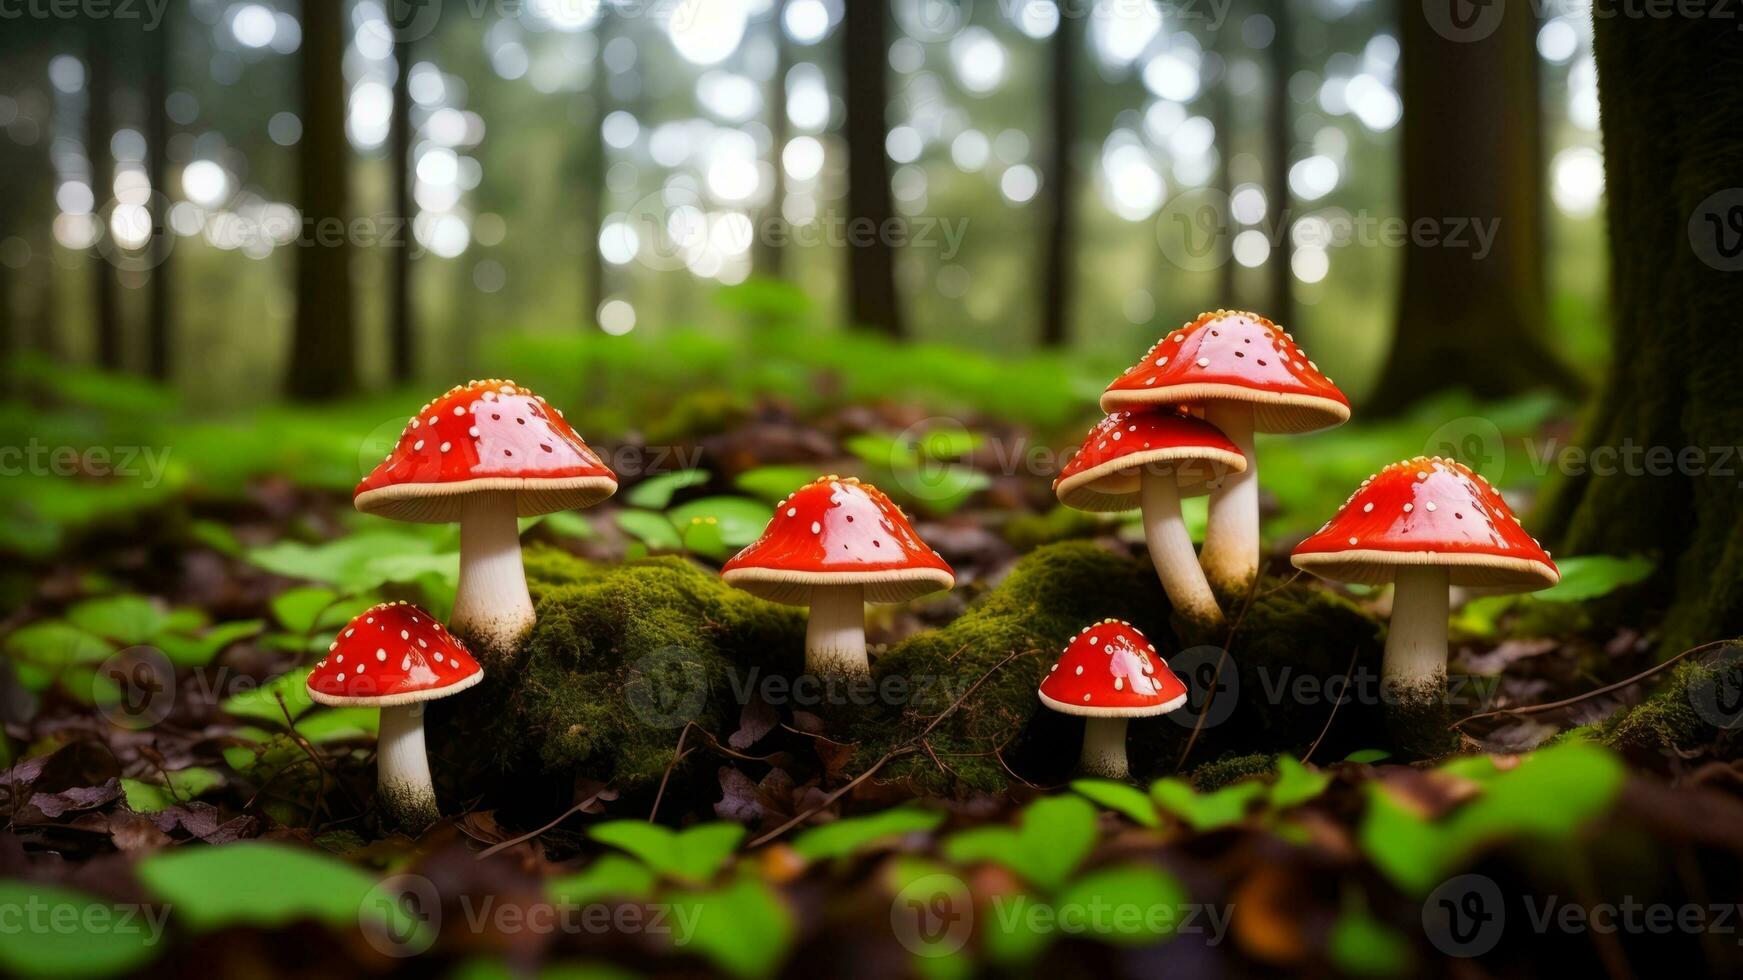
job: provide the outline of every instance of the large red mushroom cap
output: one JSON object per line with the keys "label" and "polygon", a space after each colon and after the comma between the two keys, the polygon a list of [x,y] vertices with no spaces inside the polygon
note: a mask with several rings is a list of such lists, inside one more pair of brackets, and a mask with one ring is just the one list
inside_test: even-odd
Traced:
{"label": "large red mushroom cap", "polygon": [[1095,717],[1143,717],[1168,713],[1186,704],[1187,689],[1140,631],[1125,622],[1110,619],[1083,629],[1069,644],[1038,689],[1039,698],[1047,707],[1062,713]]}
{"label": "large red mushroom cap", "polygon": [[313,701],[332,706],[387,706],[439,699],[463,691],[483,679],[483,671],[464,645],[426,611],[404,602],[377,604],[352,620],[329,647],[329,654],[311,671],[305,684]]}
{"label": "large red mushroom cap", "polygon": [[1220,310],[1202,315],[1161,339],[1139,362],[1108,386],[1099,403],[1104,411],[1221,400],[1253,403],[1255,431],[1289,433],[1310,431],[1340,424],[1350,417],[1350,405],[1344,393],[1321,373],[1289,333],[1263,316],[1241,311]]}
{"label": "large red mushroom cap", "polygon": [[1450,569],[1450,585],[1526,591],[1549,587],[1559,581],[1559,571],[1546,550],[1524,530],[1498,491],[1465,465],[1449,458],[1419,457],[1390,465],[1363,482],[1332,520],[1294,549],[1291,562],[1297,567],[1329,579],[1362,584],[1389,583],[1399,566],[1444,566]]}
{"label": "large red mushroom cap", "polygon": [[1140,506],[1141,474],[1145,470],[1174,477],[1183,496],[1203,495],[1228,472],[1244,472],[1247,462],[1238,447],[1213,425],[1190,415],[1159,411],[1122,411],[1108,415],[1090,431],[1078,453],[1066,464],[1053,486],[1061,503],[1085,511],[1121,511]]}
{"label": "large red mushroom cap", "polygon": [[518,515],[525,517],[590,506],[612,495],[618,485],[614,474],[555,409],[530,390],[507,380],[489,379],[455,387],[422,408],[404,429],[393,452],[356,486],[353,501],[358,510],[412,522],[445,523],[460,520],[463,496],[478,491],[515,491]]}
{"label": "large red mushroom cap", "polygon": [[768,600],[806,606],[811,587],[863,584],[867,602],[900,602],[954,585],[954,572],[945,560],[921,540],[899,508],[879,489],[854,478],[830,475],[800,488],[779,504],[761,538],[739,552],[723,566],[722,575],[727,582]]}

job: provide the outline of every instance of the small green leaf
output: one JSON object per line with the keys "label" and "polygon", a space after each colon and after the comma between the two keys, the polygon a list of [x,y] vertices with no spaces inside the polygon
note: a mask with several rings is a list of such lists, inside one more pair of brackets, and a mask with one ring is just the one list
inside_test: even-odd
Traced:
{"label": "small green leaf", "polygon": [[889,839],[913,833],[931,832],[945,820],[945,813],[914,806],[901,806],[865,816],[847,818],[807,830],[796,837],[792,845],[795,852],[807,862],[843,857],[861,852]]}
{"label": "small green leaf", "polygon": [[1238,782],[1207,794],[1199,794],[1185,781],[1175,778],[1164,778],[1151,785],[1150,795],[1161,809],[1182,820],[1197,831],[1206,831],[1238,822],[1243,819],[1251,802],[1264,796],[1268,789],[1267,784],[1256,780]]}
{"label": "small green leaf", "polygon": [[273,615],[283,628],[293,633],[304,634],[312,632],[325,611],[341,600],[340,594],[329,588],[311,586],[290,589],[274,597],[270,604]]}
{"label": "small green leaf", "polygon": [[960,831],[944,840],[942,851],[948,859],[960,864],[984,862],[1005,866],[1039,888],[1050,891],[1060,888],[1093,847],[1097,836],[1095,808],[1080,796],[1066,795],[1039,799],[1025,807],[1018,817],[1018,828],[988,827]]}
{"label": "small green leaf", "polygon": [[664,510],[669,504],[678,490],[705,484],[713,477],[709,471],[701,469],[690,469],[652,477],[641,482],[624,494],[623,500],[632,506],[653,510]]}
{"label": "small green leaf", "polygon": [[615,519],[621,530],[643,543],[652,552],[679,552],[684,550],[684,543],[677,530],[663,514],[642,510],[626,510],[617,511]]}
{"label": "small green leaf", "polygon": [[131,595],[120,595],[88,600],[78,603],[67,610],[66,618],[73,626],[95,635],[108,638],[124,646],[146,643],[164,625],[165,615],[147,598]]}
{"label": "small green leaf", "polygon": [[101,638],[64,622],[50,620],[31,624],[16,631],[6,638],[4,648],[7,655],[18,661],[21,668],[26,664],[34,665],[51,677],[57,669],[73,664],[95,665],[108,658],[114,651],[113,645]]}
{"label": "small green leaf", "polygon": [[1070,788],[1103,807],[1119,812],[1142,826],[1157,827],[1160,823],[1155,806],[1145,794],[1127,784],[1103,779],[1077,779],[1070,784]]}
{"label": "small green leaf", "polygon": [[1560,582],[1550,588],[1533,594],[1532,599],[1542,602],[1577,602],[1601,597],[1623,587],[1643,581],[1653,573],[1655,566],[1651,559],[1638,555],[1623,558],[1603,555],[1561,558],[1556,564],[1561,574]]}
{"label": "small green leaf", "polygon": [[1061,915],[1060,928],[1073,931],[1080,921],[1082,934],[1118,945],[1151,945],[1171,936],[1190,912],[1187,890],[1172,876],[1156,868],[1131,866],[1092,871],[1073,882],[1057,897],[1054,905]]}
{"label": "small green leaf", "polygon": [[309,918],[337,928],[356,928],[366,898],[377,883],[375,879],[344,862],[316,851],[269,842],[245,841],[216,846],[176,848],[146,857],[136,867],[136,874],[149,891],[173,905],[178,922],[200,932],[236,925],[274,928]]}
{"label": "small green leaf", "polygon": [[153,642],[176,666],[191,667],[204,666],[230,645],[258,634],[266,626],[262,620],[249,620],[219,624],[198,635],[187,635],[176,633],[160,633],[153,638]]}
{"label": "small green leaf", "polygon": [[597,533],[586,518],[572,511],[557,511],[544,516],[542,523],[548,530],[557,535],[578,540],[590,540],[597,537]]}
{"label": "small green leaf", "polygon": [[772,505],[783,500],[796,490],[812,481],[819,475],[814,467],[794,465],[776,465],[759,467],[740,474],[734,481],[734,485],[740,490]]}
{"label": "small green leaf", "polygon": [[693,523],[706,523],[718,527],[720,540],[729,548],[741,548],[757,540],[772,517],[772,509],[763,503],[743,497],[715,496],[688,502],[668,511],[667,516],[671,523],[681,530]]}
{"label": "small green leaf", "polygon": [[642,899],[652,894],[656,881],[656,875],[638,860],[609,853],[601,856],[580,872],[552,879],[546,884],[546,891],[553,901],[574,905],[588,905],[604,899]]}
{"label": "small green leaf", "polygon": [[743,878],[715,891],[673,894],[669,899],[680,931],[687,918],[695,930],[688,936],[681,934],[674,936],[677,947],[695,951],[726,972],[743,979],[773,975],[787,957],[795,930],[792,913],[770,887],[753,878]]}
{"label": "small green leaf", "polygon": [[[307,692],[306,681],[313,668],[300,668],[272,678],[255,688],[240,692],[225,699],[219,707],[233,716],[261,720],[279,727],[284,725],[286,708],[293,720],[314,705]],[[284,700],[284,708],[280,707],[279,696]]]}
{"label": "small green leaf", "polygon": [[1414,964],[1413,951],[1407,939],[1389,926],[1364,913],[1346,912],[1334,924],[1327,941],[1328,952],[1332,961],[1343,971],[1354,976],[1373,977],[1395,976],[1408,972]]}
{"label": "small green leaf", "polygon": [[222,774],[211,768],[195,767],[166,773],[166,782],[147,781],[127,778],[120,779],[128,807],[137,812],[146,813],[159,811],[181,802],[191,800],[224,782]]}
{"label": "small green leaf", "polygon": [[702,883],[712,879],[731,856],[745,832],[744,826],[725,822],[706,823],[680,831],[636,820],[617,820],[594,826],[589,833],[594,839],[625,851],[641,859],[647,866],[664,875],[688,883]]}
{"label": "small green leaf", "polygon": [[1364,749],[1351,752],[1346,756],[1344,761],[1355,763],[1374,764],[1391,758],[1391,753],[1385,750],[1377,749]]}
{"label": "small green leaf", "polygon": [[[11,909],[16,919],[4,929],[5,939],[0,944],[0,973],[23,977],[102,977],[137,971],[155,958],[162,946],[164,919],[171,909],[157,904],[143,909],[120,907],[109,901],[61,887],[17,880],[0,880],[0,909]],[[70,920],[76,928],[55,927]]]}
{"label": "small green leaf", "polygon": [[1288,755],[1279,755],[1278,760],[1278,776],[1270,789],[1270,800],[1273,807],[1280,810],[1300,805],[1320,795],[1331,782],[1330,774],[1311,769]]}

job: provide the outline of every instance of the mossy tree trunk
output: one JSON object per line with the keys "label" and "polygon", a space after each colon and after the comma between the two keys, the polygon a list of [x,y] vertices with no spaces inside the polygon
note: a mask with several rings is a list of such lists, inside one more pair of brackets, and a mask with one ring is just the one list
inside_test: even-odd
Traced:
{"label": "mossy tree trunk", "polygon": [[[1598,17],[1595,28],[1609,213],[1614,328],[1613,363],[1582,442],[1595,463],[1565,475],[1545,526],[1568,553],[1655,554],[1660,572],[1646,601],[1664,614],[1663,639],[1667,651],[1743,633],[1743,463],[1734,456],[1743,432],[1743,361],[1738,360],[1737,313],[1743,303],[1743,101],[1715,79],[1735,78],[1743,66],[1743,35],[1699,18],[1644,21]],[[1610,451],[1617,454],[1615,466],[1595,462]]]}
{"label": "mossy tree trunk", "polygon": [[299,206],[311,242],[298,249],[295,292],[296,311],[286,392],[295,399],[314,400],[334,398],[352,391],[356,381],[352,295],[348,178],[349,147],[345,131],[346,95],[342,68],[346,20],[342,4],[313,2],[304,8],[301,71],[304,129],[299,152]]}
{"label": "mossy tree trunk", "polygon": [[886,150],[888,94],[888,6],[882,3],[857,2],[846,5],[843,35],[847,144],[849,161],[848,200],[851,241],[847,252],[849,317],[851,325],[872,328],[895,338],[906,335],[895,279],[895,254],[884,234],[894,215]]}
{"label": "mossy tree trunk", "polygon": [[1544,386],[1575,392],[1579,381],[1551,351],[1542,329],[1546,314],[1543,243],[1541,126],[1535,44],[1537,20],[1526,4],[1485,7],[1501,20],[1493,25],[1480,16],[1466,31],[1458,27],[1467,0],[1433,0],[1435,19],[1417,2],[1401,6],[1402,210],[1407,236],[1395,337],[1378,385],[1365,406],[1370,412],[1393,413],[1432,393],[1463,388],[1483,397],[1504,397]]}

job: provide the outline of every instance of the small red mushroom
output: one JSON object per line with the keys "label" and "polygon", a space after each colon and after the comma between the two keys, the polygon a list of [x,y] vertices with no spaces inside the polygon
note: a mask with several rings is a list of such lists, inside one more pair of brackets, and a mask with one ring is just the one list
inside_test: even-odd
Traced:
{"label": "small red mushroom", "polygon": [[1180,404],[1202,407],[1204,417],[1241,448],[1248,465],[1211,490],[1207,531],[1201,558],[1210,585],[1229,594],[1244,594],[1257,574],[1260,549],[1257,464],[1253,440],[1254,432],[1299,433],[1337,425],[1347,420],[1351,412],[1347,398],[1307,357],[1292,335],[1259,314],[1220,310],[1202,315],[1161,339],[1139,362],[1108,386],[1100,400],[1103,411]]}
{"label": "small red mushroom", "polygon": [[1363,481],[1333,519],[1293,550],[1294,566],[1330,580],[1373,585],[1396,585],[1381,680],[1401,698],[1440,700],[1445,688],[1450,585],[1478,587],[1501,592],[1536,591],[1559,582],[1559,571],[1546,551],[1525,531],[1498,491],[1461,462],[1439,457],[1418,457],[1390,465]]}
{"label": "small red mushroom", "polygon": [[535,621],[521,563],[518,518],[595,505],[616,491],[616,477],[556,410],[533,392],[508,380],[491,379],[454,387],[419,411],[404,429],[393,452],[356,486],[353,505],[360,511],[410,522],[443,523],[458,521],[461,526],[460,577],[452,620],[453,629],[478,641],[487,653],[506,654]]}
{"label": "small red mushroom", "polygon": [[331,706],[380,708],[377,761],[379,794],[383,808],[391,822],[410,831],[420,831],[439,818],[424,742],[423,703],[457,694],[481,681],[484,673],[464,645],[426,611],[404,602],[378,604],[353,619],[330,644],[328,656],[316,664],[305,682],[312,701]]}
{"label": "small red mushroom", "polygon": [[1086,511],[1123,511],[1140,505],[1150,556],[1174,609],[1200,630],[1214,630],[1222,625],[1223,615],[1209,587],[1182,518],[1180,498],[1205,494],[1225,475],[1245,470],[1246,462],[1239,448],[1211,424],[1187,415],[1158,410],[1115,412],[1097,424],[1055,482],[1054,490],[1063,504]]}
{"label": "small red mushroom", "polygon": [[898,603],[954,585],[954,572],[941,556],[922,541],[898,507],[876,487],[853,478],[830,475],[800,488],[780,503],[762,536],[723,565],[722,576],[729,584],[774,602],[810,606],[806,650],[806,670],[817,675],[869,676],[864,634],[864,602]]}
{"label": "small red mushroom", "polygon": [[1185,705],[1188,691],[1141,632],[1128,623],[1110,619],[1086,628],[1073,638],[1039,686],[1039,700],[1054,711],[1087,717],[1080,767],[1086,774],[1114,779],[1129,778],[1125,741],[1128,718],[1162,715]]}

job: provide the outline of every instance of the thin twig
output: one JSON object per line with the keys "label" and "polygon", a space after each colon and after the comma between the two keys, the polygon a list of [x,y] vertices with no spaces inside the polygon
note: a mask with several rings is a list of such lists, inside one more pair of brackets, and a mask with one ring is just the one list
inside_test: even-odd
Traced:
{"label": "thin twig", "polygon": [[552,829],[571,816],[596,802],[599,797],[595,795],[576,804],[559,816],[545,825],[528,833],[495,844],[479,853],[478,860],[482,860],[500,851],[532,839]]}
{"label": "thin twig", "polygon": [[685,755],[684,745],[690,730],[696,726],[694,721],[687,721],[682,730],[676,744],[673,756],[665,770],[652,804],[648,818],[648,823],[654,823],[656,819],[658,810],[669,780],[675,768]]}
{"label": "thin twig", "polygon": [[1633,676],[1580,695],[1544,704],[1500,709],[1468,716],[1449,725],[1449,729],[1456,729],[1471,721],[1493,717],[1536,714],[1568,706],[1630,686],[1670,667],[1688,657],[1714,648],[1733,644],[1734,640],[1727,639],[1709,642],[1686,650],[1663,662]]}
{"label": "thin twig", "polygon": [[1182,769],[1200,734],[1208,716],[1211,705],[1219,685],[1221,673],[1228,659],[1229,649],[1233,644],[1235,636],[1258,595],[1259,576],[1255,575],[1245,600],[1237,616],[1228,629],[1224,644],[1220,647],[1218,661],[1204,701],[1187,742],[1177,760],[1174,771],[1178,773]]}
{"label": "thin twig", "polygon": [[[1333,701],[1331,710],[1326,721],[1319,734],[1299,761],[1305,766],[1329,730],[1339,707],[1345,698],[1341,697]],[[1352,648],[1352,655],[1344,673],[1346,689],[1344,694],[1348,695],[1348,689],[1354,664],[1360,648]]]}
{"label": "thin twig", "polygon": [[350,787],[339,778],[319,755],[311,744],[296,728],[282,692],[274,691],[275,698],[285,719],[288,732],[292,740],[310,759],[325,776],[333,781],[359,811],[367,809],[365,803],[351,791]]}

